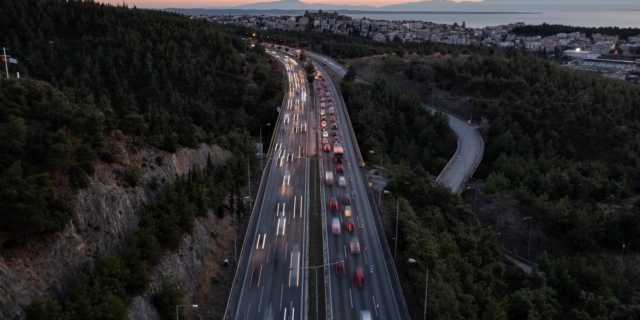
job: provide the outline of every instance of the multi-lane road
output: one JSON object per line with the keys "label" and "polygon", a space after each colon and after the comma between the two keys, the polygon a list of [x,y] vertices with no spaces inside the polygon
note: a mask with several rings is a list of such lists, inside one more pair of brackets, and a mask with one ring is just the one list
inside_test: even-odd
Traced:
{"label": "multi-lane road", "polygon": [[[329,319],[359,320],[363,312],[370,312],[373,319],[409,319],[389,251],[384,239],[379,221],[374,215],[374,204],[366,192],[365,179],[356,159],[352,137],[339,90],[320,64],[316,64],[318,71],[312,96],[300,61],[279,50],[267,48],[268,52],[286,67],[287,87],[269,151],[261,185],[256,200],[229,301],[225,319],[306,319],[307,285],[305,276],[307,272],[309,175],[319,173],[309,171],[309,157],[320,155],[322,209],[325,223],[325,268],[328,298],[327,311]],[[333,160],[339,155],[336,143],[344,148],[342,161]],[[331,173],[332,179],[327,180],[327,173]]]}
{"label": "multi-lane road", "polygon": [[[327,250],[326,263],[344,262],[330,268],[330,276],[327,280],[330,287],[330,309],[328,313],[334,319],[360,319],[361,311],[369,311],[374,319],[408,319],[403,302],[398,303],[397,290],[393,290],[397,283],[397,279],[389,268],[393,267],[385,257],[384,243],[380,241],[378,226],[374,221],[372,206],[367,195],[361,171],[357,163],[352,141],[345,115],[346,110],[337,95],[341,93],[321,65],[316,65],[317,69],[325,76],[315,81],[316,93],[315,98],[325,97],[325,101],[316,101],[320,107],[318,113],[326,112],[328,144],[331,148],[335,137],[344,148],[344,157],[341,163],[335,161],[334,150],[323,151],[321,168],[324,172],[323,197],[326,228]],[[326,181],[326,172],[330,172],[334,181]],[[326,93],[335,98],[330,102],[326,101]],[[362,271],[362,277],[355,273],[357,269]],[[340,177],[344,178],[344,185],[340,186]],[[334,108],[335,114],[328,112],[329,108]],[[333,124],[337,124],[337,130],[332,129]],[[322,103],[327,104],[322,109]],[[336,122],[331,121],[332,116]]]}
{"label": "multi-lane road", "polygon": [[[475,170],[477,165],[482,158],[484,150],[484,143],[482,138],[474,128],[461,119],[451,113],[445,112],[449,119],[449,123],[450,127],[458,137],[458,149],[445,168],[437,178],[437,182],[441,183],[450,188],[454,192],[459,193],[463,191],[466,182]],[[315,61],[324,65],[339,76],[343,77],[347,71],[345,67],[337,62],[326,56],[315,53],[308,53],[308,56]]]}
{"label": "multi-lane road", "polygon": [[303,275],[307,252],[308,187],[309,167],[307,152],[309,138],[308,117],[308,89],[306,77],[299,62],[282,53],[274,52],[274,56],[286,66],[287,88],[270,148],[262,182],[244,246],[226,315],[226,319],[301,319],[306,293]]}

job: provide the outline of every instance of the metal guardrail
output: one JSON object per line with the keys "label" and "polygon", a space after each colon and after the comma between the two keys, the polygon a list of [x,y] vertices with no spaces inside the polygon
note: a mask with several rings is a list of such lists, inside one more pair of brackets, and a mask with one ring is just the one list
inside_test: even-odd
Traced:
{"label": "metal guardrail", "polygon": [[[367,195],[371,208],[376,212],[372,212],[377,230],[376,234],[383,250],[383,255],[385,263],[391,274],[390,276],[395,278],[395,282],[392,281],[392,287],[396,298],[396,302],[400,310],[404,309],[405,314],[409,320],[409,312],[400,285],[398,273],[388,245],[380,217],[379,210],[374,200],[374,196],[370,187]],[[341,91],[337,92],[341,100],[343,106],[343,110],[346,118],[345,121],[348,125],[355,154],[360,156],[360,166],[363,182],[369,187],[369,180],[365,170],[364,163],[360,150],[348,113],[347,108],[342,96]],[[322,68],[329,70],[327,71],[336,74],[328,68]],[[336,84],[337,89],[341,90],[340,86]]]}
{"label": "metal guardrail", "polygon": [[[271,170],[270,163],[270,159],[273,152],[274,140],[277,134],[273,134],[267,154],[267,161],[261,177],[261,182],[254,202],[253,208],[251,208],[251,212],[250,219],[245,236],[244,242],[240,254],[240,259],[237,266],[236,272],[228,300],[227,305],[223,319],[228,320],[231,312],[231,304],[234,296],[239,296],[240,292],[234,292],[238,289],[236,286],[240,279],[239,276],[239,271],[245,269],[240,267],[242,266],[246,267],[248,263],[248,259],[243,259],[245,248],[249,239],[255,232],[257,221],[255,212],[257,207],[258,201],[256,200],[264,198],[264,194],[265,190]],[[274,126],[274,132],[278,132],[281,123],[281,119],[283,112],[280,112]],[[285,106],[287,94],[285,93],[281,106],[283,111]],[[285,69],[285,77],[286,75],[286,67]]]}

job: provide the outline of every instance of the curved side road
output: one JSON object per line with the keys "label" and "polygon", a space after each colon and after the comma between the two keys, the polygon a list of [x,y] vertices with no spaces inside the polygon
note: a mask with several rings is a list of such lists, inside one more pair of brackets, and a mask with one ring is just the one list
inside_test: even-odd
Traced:
{"label": "curved side road", "polygon": [[[483,157],[484,147],[484,142],[481,136],[476,129],[457,116],[442,110],[449,118],[449,124],[451,128],[458,137],[458,146],[454,155],[437,178],[436,182],[441,183],[450,188],[453,192],[458,193],[462,192],[467,181],[472,175]],[[328,57],[316,53],[308,52],[308,56],[333,72],[342,77],[346,74],[346,68],[337,62]]]}

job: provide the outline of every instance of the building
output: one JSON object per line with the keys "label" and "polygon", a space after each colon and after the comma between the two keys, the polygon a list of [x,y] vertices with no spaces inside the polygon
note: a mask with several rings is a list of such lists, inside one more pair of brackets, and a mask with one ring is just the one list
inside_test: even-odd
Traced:
{"label": "building", "polygon": [[571,50],[565,50],[564,53],[567,56],[575,58],[584,59],[594,59],[600,56],[600,53],[595,53],[591,51],[586,51],[578,49],[573,50],[569,49]]}

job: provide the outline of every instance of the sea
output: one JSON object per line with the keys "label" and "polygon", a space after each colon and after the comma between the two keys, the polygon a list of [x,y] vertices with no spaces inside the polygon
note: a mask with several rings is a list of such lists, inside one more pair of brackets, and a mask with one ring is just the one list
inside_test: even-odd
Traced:
{"label": "sea", "polygon": [[367,13],[346,12],[343,14],[356,18],[360,18],[364,17],[375,20],[410,20],[430,22],[441,24],[466,23],[466,27],[475,28],[481,28],[489,26],[506,25],[510,23],[523,22],[528,25],[538,25],[543,23],[585,27],[605,27],[614,26],[622,28],[640,28],[640,11],[550,11],[552,12],[529,13],[460,13],[456,12],[438,13],[401,13],[389,12],[381,13],[365,12]]}

